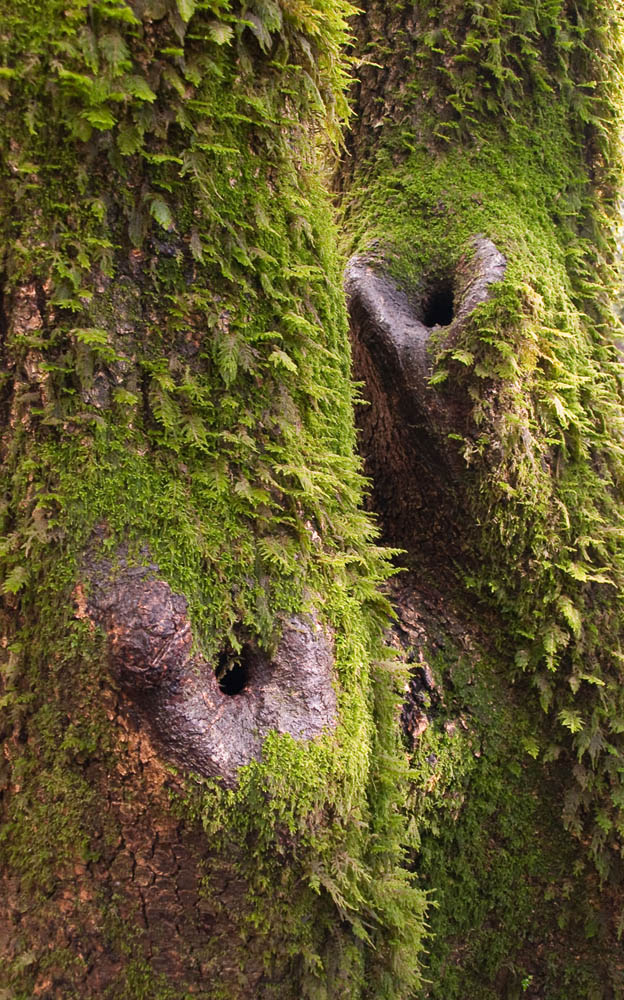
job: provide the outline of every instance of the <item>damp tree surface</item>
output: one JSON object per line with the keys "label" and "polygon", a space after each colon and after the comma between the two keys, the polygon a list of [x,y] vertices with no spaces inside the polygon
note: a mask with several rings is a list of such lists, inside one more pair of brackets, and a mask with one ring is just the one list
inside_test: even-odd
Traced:
{"label": "damp tree surface", "polygon": [[1,818],[0,999],[5,1000],[280,1000],[514,1000],[604,1000],[624,996],[622,868],[624,733],[622,622],[622,368],[615,346],[616,235],[621,187],[622,7],[604,2],[407,3],[300,0],[103,0],[93,3],[13,0],[0,15],[0,634]]}

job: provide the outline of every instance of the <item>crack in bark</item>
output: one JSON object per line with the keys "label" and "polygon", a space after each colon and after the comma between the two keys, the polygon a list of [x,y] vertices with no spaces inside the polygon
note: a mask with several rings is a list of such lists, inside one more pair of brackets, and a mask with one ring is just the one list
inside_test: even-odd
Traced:
{"label": "crack in bark", "polygon": [[8,317],[5,304],[5,293],[6,275],[0,271],[0,360],[2,361],[3,367],[6,362],[6,343],[8,332]]}
{"label": "crack in bark", "polygon": [[[0,375],[5,375],[8,371],[8,365],[7,342],[9,330],[9,321],[6,303],[6,274],[0,271]],[[4,379],[0,379],[0,407],[2,411],[2,424],[6,427],[7,415],[5,411],[10,395],[9,389],[10,381],[8,377],[5,384]]]}

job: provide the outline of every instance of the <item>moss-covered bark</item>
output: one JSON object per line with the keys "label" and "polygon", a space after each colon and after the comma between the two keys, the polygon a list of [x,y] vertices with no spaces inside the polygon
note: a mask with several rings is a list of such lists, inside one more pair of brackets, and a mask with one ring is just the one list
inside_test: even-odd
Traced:
{"label": "moss-covered bark", "polygon": [[[396,682],[384,664],[378,583],[387,570],[360,505],[344,308],[335,233],[323,180],[323,144],[335,139],[345,108],[341,57],[347,5],[103,0],[89,3],[13,3],[0,17],[0,80],[3,90],[1,214],[2,328],[2,529],[3,831],[2,981],[13,997],[328,997],[395,996],[417,982],[424,901],[402,868],[403,823],[399,811],[406,764],[396,736]],[[310,663],[332,690],[310,697]],[[227,693],[238,671],[244,689]]]}
{"label": "moss-covered bark", "polygon": [[[357,370],[370,403],[359,420],[386,540],[405,547],[411,572],[412,636],[405,624],[399,634],[416,664],[435,657],[441,692],[434,701],[416,665],[406,726],[415,739],[414,828],[423,841],[414,862],[437,898],[428,997],[621,997],[617,934],[621,925],[622,745],[622,368],[613,342],[621,334],[610,304],[615,279],[615,230],[619,221],[622,24],[621,6],[604,3],[370,3],[355,23],[359,76],[354,91],[356,114],[338,179],[352,258],[346,274]],[[434,583],[446,613],[426,613]]]}
{"label": "moss-covered bark", "polygon": [[[623,995],[618,955],[623,707],[621,689],[621,369],[613,345],[614,221],[620,182],[621,11],[604,3],[368,3],[357,18],[347,3],[206,0],[102,0],[96,3],[18,2],[0,16],[1,157],[0,287],[0,668],[2,680],[2,986],[12,998],[389,998],[605,998]],[[345,117],[347,17],[358,40],[355,113],[338,182],[348,249],[347,283],[357,376],[367,382],[360,437],[386,539],[405,548],[410,571],[389,590],[399,614],[390,637],[399,657],[384,648],[387,606],[377,590],[390,568],[363,513],[338,239],[327,191],[327,160]],[[425,888],[431,894],[428,984],[423,985]]]}

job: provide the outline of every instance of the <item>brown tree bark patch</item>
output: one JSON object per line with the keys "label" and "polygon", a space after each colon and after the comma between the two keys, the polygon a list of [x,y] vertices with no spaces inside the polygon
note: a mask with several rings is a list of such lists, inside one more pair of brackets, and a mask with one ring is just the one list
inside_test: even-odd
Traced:
{"label": "brown tree bark patch", "polygon": [[[186,600],[155,574],[157,567],[124,568],[113,577],[109,564],[90,569],[88,598],[81,584],[75,589],[76,614],[105,630],[111,672],[140,715],[140,719],[170,759],[187,770],[235,784],[239,768],[261,758],[264,741],[271,730],[303,741],[315,739],[336,725],[336,696],[333,684],[333,653],[331,640],[314,614],[289,618],[284,623],[281,639],[272,657],[250,640],[244,644],[241,652],[229,654],[230,664],[212,663],[193,651],[193,641]],[[236,671],[236,684],[227,681]],[[224,676],[216,676],[220,664]]]}

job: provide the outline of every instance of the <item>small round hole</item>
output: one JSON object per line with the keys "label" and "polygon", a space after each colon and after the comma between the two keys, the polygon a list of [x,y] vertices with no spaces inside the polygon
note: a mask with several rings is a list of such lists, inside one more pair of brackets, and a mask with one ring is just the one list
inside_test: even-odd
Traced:
{"label": "small round hole", "polygon": [[424,316],[423,317],[424,324],[428,327],[441,326],[449,326],[454,317],[454,299],[452,286],[449,284],[443,284],[433,289],[423,303]]}
{"label": "small round hole", "polygon": [[244,646],[239,655],[230,650],[222,652],[219,656],[215,670],[215,675],[222,693],[229,696],[234,696],[240,693],[248,686],[250,674],[250,661],[248,648]]}

